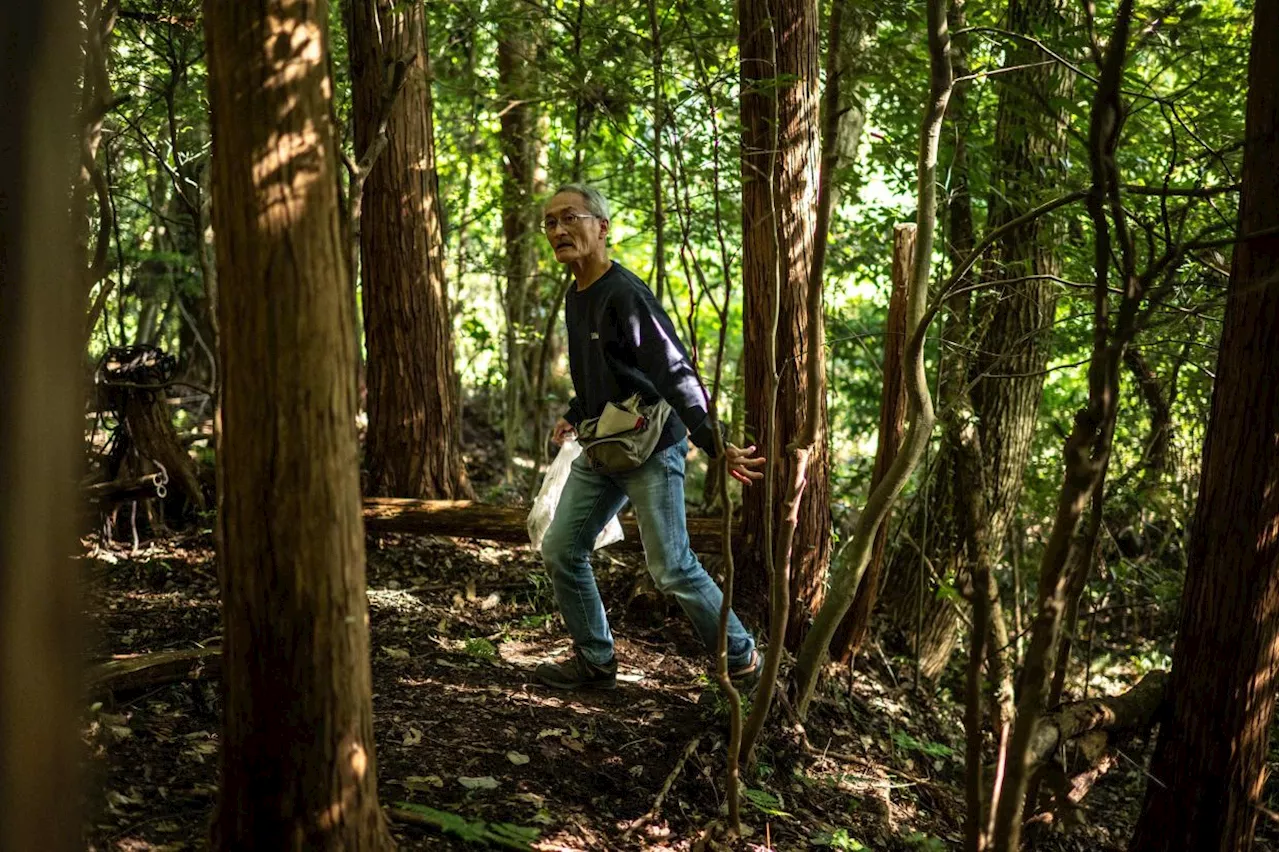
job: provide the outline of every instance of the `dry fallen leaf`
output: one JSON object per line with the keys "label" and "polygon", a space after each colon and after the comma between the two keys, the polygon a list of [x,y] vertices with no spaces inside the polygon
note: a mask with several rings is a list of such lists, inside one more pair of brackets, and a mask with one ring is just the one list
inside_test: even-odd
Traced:
{"label": "dry fallen leaf", "polygon": [[475,790],[490,790],[495,789],[499,786],[499,782],[492,776],[475,777],[465,776],[459,776],[457,780],[463,786],[468,789]]}
{"label": "dry fallen leaf", "polygon": [[407,788],[416,790],[427,791],[433,788],[441,788],[445,785],[443,780],[439,775],[416,776],[408,776],[403,783]]}
{"label": "dry fallen leaf", "polygon": [[529,756],[515,751],[509,751],[506,756],[513,765],[523,765],[530,762]]}

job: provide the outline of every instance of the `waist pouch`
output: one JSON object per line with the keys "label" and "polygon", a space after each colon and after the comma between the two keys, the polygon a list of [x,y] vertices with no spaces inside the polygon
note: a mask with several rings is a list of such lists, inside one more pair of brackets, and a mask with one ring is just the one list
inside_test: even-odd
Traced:
{"label": "waist pouch", "polygon": [[672,410],[670,406],[663,398],[652,404],[643,404],[638,393],[620,403],[609,402],[600,416],[582,421],[577,428],[578,440],[593,471],[604,474],[622,473],[637,468],[647,460],[654,450]]}

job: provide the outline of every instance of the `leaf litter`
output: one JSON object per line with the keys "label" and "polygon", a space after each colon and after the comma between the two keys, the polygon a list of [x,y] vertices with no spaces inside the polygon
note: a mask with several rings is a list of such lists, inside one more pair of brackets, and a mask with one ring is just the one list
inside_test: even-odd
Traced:
{"label": "leaf litter", "polygon": [[[483,546],[463,541],[388,535],[370,539],[368,550],[374,725],[380,800],[389,811],[395,840],[402,850],[494,847],[573,850],[684,849],[719,815],[724,799],[723,722],[697,703],[708,682],[705,656],[677,606],[636,611],[621,605],[643,567],[638,557],[622,554],[599,562],[598,574],[626,672],[643,672],[611,692],[577,695],[546,691],[530,683],[533,666],[569,648],[542,575],[537,555],[528,548]],[[816,703],[809,738],[834,754],[863,755],[865,766],[806,755],[778,740],[745,781],[744,820],[756,829],[753,843],[734,848],[760,849],[766,826],[775,849],[809,849],[812,837],[856,839],[870,849],[910,849],[904,837],[958,838],[963,818],[961,769],[942,749],[963,749],[958,723],[927,698],[893,689],[878,662],[859,670],[853,696]],[[216,797],[219,702],[217,686],[206,681],[175,683],[85,709],[82,730],[90,779],[84,836],[88,850],[160,849],[173,842],[175,824],[201,850]],[[95,564],[88,605],[99,657],[185,648],[219,634],[217,582],[210,534],[169,551],[160,545],[134,559],[119,554]],[[699,735],[705,740],[671,788],[655,824],[623,841],[622,828],[646,812],[689,741]],[[173,587],[164,599],[139,600],[135,589],[167,584]],[[1106,849],[1092,834],[1088,843],[1045,848]],[[924,755],[930,762],[908,773],[904,760]],[[889,719],[889,707],[907,711]]]}

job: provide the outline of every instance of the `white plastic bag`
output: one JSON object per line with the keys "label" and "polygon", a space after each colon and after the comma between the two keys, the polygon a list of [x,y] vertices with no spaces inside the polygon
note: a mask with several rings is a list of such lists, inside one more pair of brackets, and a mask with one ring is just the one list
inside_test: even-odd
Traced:
{"label": "white plastic bag", "polygon": [[[540,548],[543,537],[553,518],[564,487],[568,479],[572,462],[583,452],[576,439],[570,437],[564,442],[548,469],[527,519],[527,528],[531,542],[535,548]],[[598,549],[623,539],[623,531],[616,514],[606,525],[596,538],[593,549]]]}

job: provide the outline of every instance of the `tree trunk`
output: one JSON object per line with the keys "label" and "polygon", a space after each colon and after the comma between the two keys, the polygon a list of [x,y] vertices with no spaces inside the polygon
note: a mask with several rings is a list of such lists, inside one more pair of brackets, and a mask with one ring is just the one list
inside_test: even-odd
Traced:
{"label": "tree trunk", "polygon": [[434,149],[428,49],[421,0],[400,4],[389,0],[350,0],[350,57],[357,159],[374,139],[392,67],[397,60],[412,60],[386,126],[387,148],[376,160],[364,186],[360,230],[362,262],[368,421],[365,457],[370,493],[387,496],[457,498],[472,495],[461,455],[459,403],[443,259],[443,243]]}
{"label": "tree trunk", "polygon": [[213,848],[227,850],[384,850],[393,846],[377,801],[364,561],[357,454],[354,322],[346,248],[339,225],[337,151],[330,115],[326,5],[283,0],[261,4],[211,2],[205,7],[214,151],[213,196],[219,278],[219,351],[223,385],[218,475],[218,538],[223,620],[223,717],[219,799],[213,826]]}
{"label": "tree trunk", "polygon": [[[886,326],[883,366],[883,379],[877,449],[868,491],[872,490],[881,481],[896,457],[905,431],[907,404],[903,357],[907,341],[907,292],[914,256],[916,225],[907,224],[894,227],[892,286]],[[831,659],[846,663],[866,637],[879,588],[885,548],[888,538],[888,525],[883,523],[877,531],[873,544],[871,557],[853,603],[838,627],[831,645]]]}
{"label": "tree trunk", "polygon": [[1125,352],[1124,363],[1131,371],[1147,409],[1150,422],[1150,435],[1146,442],[1141,463],[1143,474],[1142,484],[1145,489],[1153,487],[1168,472],[1170,464],[1170,445],[1173,434],[1172,415],[1170,401],[1175,398],[1164,391],[1159,380],[1148,364],[1140,350],[1130,348]]}
{"label": "tree trunk", "polygon": [[204,495],[196,475],[194,463],[179,440],[171,419],[169,407],[165,401],[163,391],[121,389],[124,395],[122,407],[123,417],[138,455],[149,464],[142,464],[138,473],[150,473],[156,463],[163,466],[171,487],[185,495],[187,507],[201,511],[205,509]]}
{"label": "tree trunk", "polygon": [[[662,182],[663,136],[665,124],[663,86],[664,59],[661,26],[661,18],[657,5],[658,0],[648,0],[648,11],[650,26],[650,41],[653,81],[653,149],[652,153],[654,220],[654,242],[653,289],[657,300],[660,305],[664,295],[666,272],[666,257],[665,232],[666,212]],[[694,354],[696,364],[696,346]]]}
{"label": "tree trunk", "polygon": [[1277,381],[1276,370],[1278,293],[1277,288],[1277,96],[1274,80],[1277,58],[1277,8],[1273,2],[1255,5],[1239,227],[1241,236],[1270,230],[1266,236],[1243,240],[1235,250],[1196,514],[1191,532],[1180,629],[1172,665],[1172,710],[1157,743],[1146,801],[1130,848],[1136,852],[1191,849],[1226,852],[1251,849],[1276,706],[1277,662]]}
{"label": "tree trunk", "polygon": [[60,852],[84,848],[80,835],[77,716],[80,705],[80,656],[76,580],[83,566],[68,559],[76,544],[76,494],[81,442],[83,392],[80,362],[83,328],[73,319],[84,315],[85,301],[75,235],[83,222],[70,219],[65,201],[74,179],[75,148],[73,123],[79,26],[76,3],[54,2],[1,5],[0,94],[0,144],[4,165],[0,170],[0,335],[7,348],[0,362],[0,542],[0,743],[0,848]]}
{"label": "tree trunk", "polygon": [[[977,354],[968,365],[967,376],[982,447],[988,542],[1004,542],[1010,519],[1016,511],[1030,451],[1051,340],[1057,284],[1046,280],[1025,280],[1032,276],[1059,274],[1054,220],[1042,217],[1009,232],[993,246],[982,279],[990,285],[974,303],[971,336]],[[898,548],[890,566],[891,611],[895,623],[918,649],[921,673],[932,680],[942,672],[954,648],[962,601],[955,595],[936,595],[937,580],[959,587],[965,580],[955,487],[955,446],[944,441],[938,462],[936,485],[907,520],[905,529],[915,545]],[[1034,208],[1062,172],[1066,129],[1059,103],[1068,83],[1059,64],[1044,65],[1040,48],[1014,41],[1007,54],[1006,67],[1031,66],[993,78],[1000,87],[993,188],[989,204],[988,229],[998,228]],[[1062,0],[1011,0],[1008,10],[1010,30],[1038,38],[1062,28]]]}
{"label": "tree trunk", "polygon": [[[815,335],[807,326],[807,287],[814,236],[819,164],[818,114],[819,41],[817,5],[800,0],[740,3],[740,36],[743,140],[742,144],[746,442],[756,443],[773,464],[773,494],[783,494],[789,483],[783,453],[802,427],[808,383],[803,367],[805,342]],[[821,607],[830,553],[830,484],[824,381],[819,391],[821,415],[794,539],[789,627],[785,640],[787,648],[797,649],[812,616]],[[744,491],[743,564],[739,567],[743,593],[760,601],[766,593],[765,562],[772,550],[772,531],[783,525],[781,499],[770,507],[764,483]],[[777,399],[768,398],[769,376],[779,375]],[[776,361],[768,363],[771,337],[776,340]]]}
{"label": "tree trunk", "polygon": [[515,451],[526,430],[529,397],[532,391],[529,370],[531,356],[529,343],[537,338],[532,325],[537,298],[536,275],[538,228],[538,210],[535,204],[534,185],[537,157],[536,71],[537,43],[533,37],[528,12],[514,7],[498,37],[499,92],[508,101],[502,109],[499,139],[504,165],[502,180],[502,221],[506,248],[505,335],[507,369],[504,406],[504,469],[507,482],[512,479]]}

